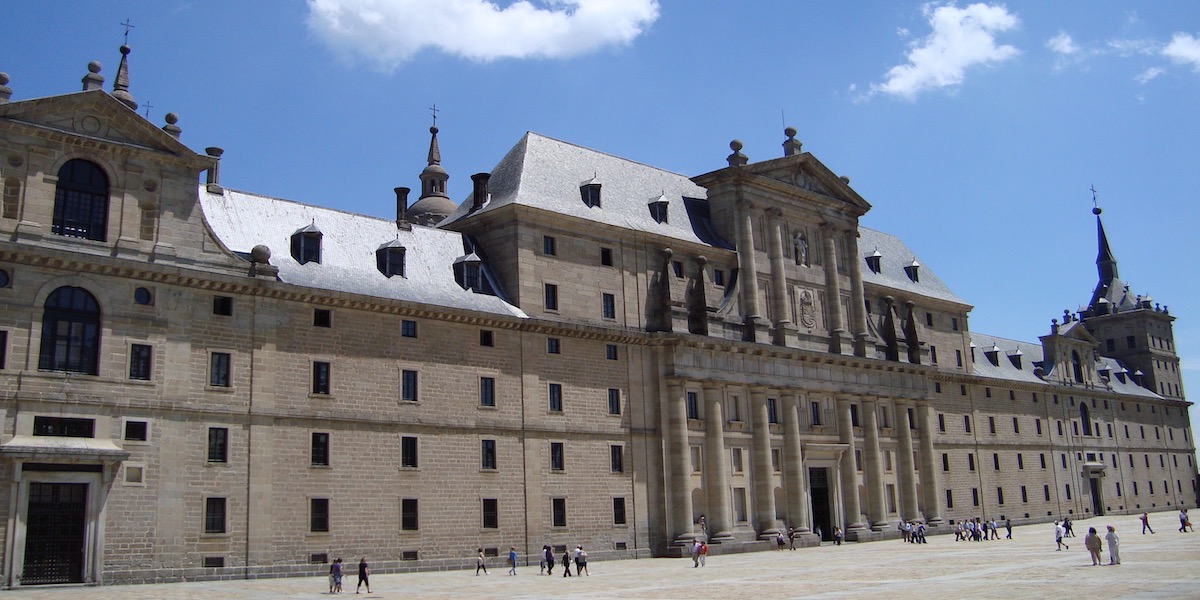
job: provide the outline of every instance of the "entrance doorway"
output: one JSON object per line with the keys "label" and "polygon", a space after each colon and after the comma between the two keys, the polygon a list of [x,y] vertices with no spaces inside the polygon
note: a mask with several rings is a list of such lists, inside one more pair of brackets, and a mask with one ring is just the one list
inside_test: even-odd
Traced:
{"label": "entrance doorway", "polygon": [[831,516],[828,477],[828,469],[823,467],[814,467],[809,469],[810,496],[813,515],[813,532],[820,531],[822,541],[833,541],[833,521]]}
{"label": "entrance doorway", "polygon": [[84,579],[84,564],[88,483],[51,483],[29,482],[24,560],[21,583],[25,585],[71,583],[82,583]]}
{"label": "entrance doorway", "polygon": [[1095,477],[1089,478],[1091,501],[1092,499],[1092,512],[1094,516],[1104,516],[1105,513],[1103,505],[1103,499],[1101,495],[1102,486],[1100,485],[1101,480]]}

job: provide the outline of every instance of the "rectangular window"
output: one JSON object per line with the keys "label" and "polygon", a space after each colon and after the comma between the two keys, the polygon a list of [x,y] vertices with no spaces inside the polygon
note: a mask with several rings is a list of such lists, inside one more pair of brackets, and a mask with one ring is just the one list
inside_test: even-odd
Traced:
{"label": "rectangular window", "polygon": [[313,327],[330,328],[332,324],[331,319],[331,310],[318,308],[314,309],[313,322]]}
{"label": "rectangular window", "polygon": [[605,352],[605,356],[607,360],[618,360],[618,349],[617,345],[613,344],[606,344]]}
{"label": "rectangular window", "polygon": [[744,472],[743,456],[742,449],[735,447],[730,449],[731,455],[732,472],[736,474]]}
{"label": "rectangular window", "polygon": [[810,401],[810,424],[814,426],[818,426],[822,425],[821,410],[819,401]]}
{"label": "rectangular window", "polygon": [[958,317],[952,317],[951,320],[952,326],[952,330],[954,331],[958,331],[959,329]]}
{"label": "rectangular window", "polygon": [[625,500],[623,497],[615,497],[613,500],[613,525],[625,525],[627,522]]}
{"label": "rectangular window", "polygon": [[213,387],[230,387],[231,383],[231,354],[224,352],[212,352],[210,356],[209,385]]}
{"label": "rectangular window", "polygon": [[[1021,498],[1022,503],[1028,503],[1027,489],[1025,485],[1020,486]],[[1118,496],[1120,495],[1118,491]]]}
{"label": "rectangular window", "polygon": [[972,500],[973,506],[979,507],[979,497],[978,488],[972,488]]}
{"label": "rectangular window", "polygon": [[36,416],[34,417],[33,435],[39,436],[94,438],[94,419]]}
{"label": "rectangular window", "polygon": [[554,284],[544,284],[544,309],[548,311],[558,311],[558,286]]}
{"label": "rectangular window", "polygon": [[932,364],[938,364],[937,351],[936,346],[930,345],[930,359]]}
{"label": "rectangular window", "polygon": [[565,471],[565,465],[564,444],[561,442],[552,442],[550,445],[550,467],[552,471]]}
{"label": "rectangular window", "polygon": [[1013,429],[1014,434],[1020,434],[1019,421],[1018,417],[1012,417]]}
{"label": "rectangular window", "polygon": [[491,330],[484,329],[480,331],[480,339],[479,344],[483,347],[494,347],[494,332]]}
{"label": "rectangular window", "polygon": [[498,529],[498,499],[490,498],[483,498],[481,508],[482,516],[482,527],[486,529]]}
{"label": "rectangular window", "polygon": [[226,532],[226,498],[220,497],[210,497],[205,500],[204,531],[207,534],[220,534]]}
{"label": "rectangular window", "polygon": [[150,380],[152,371],[152,346],[143,344],[132,344],[130,348],[129,379],[138,380]]}
{"label": "rectangular window", "polygon": [[233,312],[233,298],[225,296],[215,296],[213,303],[213,314],[221,316],[231,316]]}
{"label": "rectangular window", "polygon": [[414,370],[402,370],[401,377],[401,401],[418,402],[418,372]]}
{"label": "rectangular window", "polygon": [[4,330],[0,330],[0,370],[4,369],[6,368],[6,364],[8,341],[8,332]]}
{"label": "rectangular window", "polygon": [[1040,468],[1043,469],[1043,470],[1047,468],[1046,459],[1045,453],[1041,453],[1040,455],[1039,453]]}
{"label": "rectangular window", "polygon": [[600,258],[602,266],[613,266],[613,253],[611,248],[603,248],[603,246],[600,250]]}
{"label": "rectangular window", "polygon": [[988,417],[989,426],[989,430],[990,434],[995,434],[996,432],[995,419],[992,415]]}
{"label": "rectangular window", "polygon": [[741,422],[740,413],[740,402],[738,396],[731,396],[728,398],[726,411],[729,422]]}
{"label": "rectangular window", "polygon": [[410,436],[403,436],[401,440],[401,467],[406,468],[418,468],[418,438]]}
{"label": "rectangular window", "polygon": [[777,400],[774,398],[767,398],[766,401],[767,415],[768,423],[775,424],[779,423],[777,407]]}
{"label": "rectangular window", "polygon": [[608,413],[611,415],[619,415],[621,412],[621,399],[620,390],[616,388],[609,388],[608,393]]}
{"label": "rectangular window", "polygon": [[615,300],[615,295],[610,293],[602,293],[602,317],[606,319],[616,319]]}
{"label": "rectangular window", "polygon": [[939,432],[945,432],[946,428],[944,414],[940,413],[938,415],[938,424]]}
{"label": "rectangular window", "polygon": [[323,498],[312,498],[310,501],[310,532],[315,533],[324,533],[330,531],[330,520],[329,499]]}
{"label": "rectangular window", "polygon": [[995,453],[993,454],[994,470],[999,472],[1000,468],[1000,464],[999,455]]}
{"label": "rectangular window", "polygon": [[228,428],[220,427],[210,427],[208,430],[208,445],[207,460],[211,463],[224,463],[228,461]]}
{"label": "rectangular window", "polygon": [[149,437],[149,422],[141,420],[127,420],[124,424],[124,429],[123,438],[127,441],[148,441]]}
{"label": "rectangular window", "polygon": [[552,498],[552,526],[557,527],[567,527],[566,510],[566,503],[565,498]]}
{"label": "rectangular window", "polygon": [[702,447],[698,446],[690,446],[690,460],[692,467],[692,471],[699,474],[702,470],[702,466],[703,456]]}
{"label": "rectangular window", "polygon": [[311,435],[311,443],[310,464],[313,466],[330,466],[330,434],[326,432],[313,432]]}
{"label": "rectangular window", "polygon": [[547,338],[547,354],[561,354],[561,344],[559,338]]}
{"label": "rectangular window", "polygon": [[946,500],[946,508],[949,509],[953,508],[954,505],[953,500],[952,490],[946,488],[945,492]]}
{"label": "rectangular window", "polygon": [[611,471],[614,473],[624,473],[623,458],[623,447],[620,445],[610,445],[610,457]]}
{"label": "rectangular window", "polygon": [[480,377],[480,405],[487,407],[495,407],[495,378],[491,377]]}
{"label": "rectangular window", "polygon": [[690,391],[686,393],[686,403],[687,419],[699,419],[699,410],[698,393]]}
{"label": "rectangular window", "polygon": [[402,337],[410,338],[414,338],[418,337],[417,322],[412,320],[402,320],[401,327],[401,333]]}
{"label": "rectangular window", "polygon": [[497,469],[496,441],[491,439],[485,439],[481,441],[481,469],[488,470],[493,470]]}
{"label": "rectangular window", "polygon": [[[1066,499],[1071,500],[1072,498],[1070,484],[1065,484]],[[1151,489],[1151,493],[1153,493],[1152,491]]]}
{"label": "rectangular window", "polygon": [[957,349],[955,350],[956,362],[956,366],[963,367],[962,354],[961,350]]}
{"label": "rectangular window", "polygon": [[723,270],[719,269],[713,269],[713,282],[715,286],[723,287],[725,284],[725,274]]}
{"label": "rectangular window", "polygon": [[672,261],[672,268],[675,278],[683,278],[684,274],[682,261]]}
{"label": "rectangular window", "polygon": [[851,424],[854,427],[860,427],[859,413],[858,409],[858,405],[856,403],[852,403],[848,406],[850,410]]}
{"label": "rectangular window", "polygon": [[1040,418],[1035,418],[1035,424],[1036,434],[1039,436],[1043,435],[1042,434],[1042,424]]}
{"label": "rectangular window", "polygon": [[1004,496],[1002,487],[997,487],[997,501],[998,505],[1004,505]]}
{"label": "rectangular window", "polygon": [[733,489],[733,496],[734,514],[735,522],[742,523],[748,522],[747,499],[747,490],[743,487],[737,487]]}
{"label": "rectangular window", "polygon": [[967,453],[968,461],[969,471],[975,471],[975,459],[973,453]]}
{"label": "rectangular window", "polygon": [[1067,461],[1066,454],[1064,453],[1060,456],[1061,460],[1062,468],[1066,469],[1067,467]]}
{"label": "rectangular window", "polygon": [[1136,341],[1135,336],[1127,336],[1127,346],[1130,350],[1136,348]]}
{"label": "rectangular window", "polygon": [[1050,488],[1048,484],[1047,484],[1043,486],[1044,490],[1044,497],[1045,501],[1050,501],[1051,498],[1050,493]]}
{"label": "rectangular window", "polygon": [[964,425],[965,433],[971,433],[971,422],[970,415],[964,415]]}
{"label": "rectangular window", "polygon": [[312,364],[312,383],[311,394],[330,395],[330,363],[322,361],[314,361]]}
{"label": "rectangular window", "polygon": [[419,503],[418,499],[412,498],[405,498],[401,500],[401,529],[407,531],[415,531],[419,529]]}
{"label": "rectangular window", "polygon": [[552,412],[563,412],[563,404],[562,385],[557,383],[550,383],[548,386],[548,410]]}
{"label": "rectangular window", "polygon": [[543,254],[549,256],[555,256],[557,253],[556,238],[551,236],[543,236]]}
{"label": "rectangular window", "polygon": [[944,472],[950,472],[950,465],[948,453],[942,453],[942,464]]}
{"label": "rectangular window", "polygon": [[1023,458],[1023,454],[1019,453],[1017,455],[1018,468],[1019,470],[1023,470],[1024,469]]}

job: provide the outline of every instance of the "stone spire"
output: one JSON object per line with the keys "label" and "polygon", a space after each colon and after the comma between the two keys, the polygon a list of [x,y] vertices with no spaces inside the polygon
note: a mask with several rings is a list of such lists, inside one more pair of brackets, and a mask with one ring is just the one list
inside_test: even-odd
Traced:
{"label": "stone spire", "polygon": [[1131,295],[1126,284],[1120,279],[1118,273],[1117,262],[1110,248],[1100,216],[1103,211],[1097,206],[1091,210],[1096,215],[1098,246],[1098,253],[1096,261],[1098,276],[1098,282],[1089,305],[1091,314],[1096,315],[1108,314],[1119,310],[1133,307],[1137,303]]}
{"label": "stone spire", "polygon": [[128,55],[131,50],[129,46],[123,44],[120,48],[121,57],[116,77],[113,84],[113,91],[111,95],[130,108],[136,111],[138,105],[129,92]]}
{"label": "stone spire", "polygon": [[409,221],[424,225],[435,225],[447,217],[455,210],[456,206],[448,197],[446,193],[446,183],[449,177],[445,169],[440,165],[441,157],[440,150],[437,138],[438,129],[436,125],[430,127],[431,138],[427,160],[427,165],[420,175],[421,187],[421,194],[417,202],[408,209],[407,217]]}

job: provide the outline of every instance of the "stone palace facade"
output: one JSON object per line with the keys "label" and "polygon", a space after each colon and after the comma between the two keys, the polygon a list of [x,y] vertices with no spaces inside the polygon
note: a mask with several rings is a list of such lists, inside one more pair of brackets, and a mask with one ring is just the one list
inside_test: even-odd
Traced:
{"label": "stone palace facade", "polygon": [[831,539],[835,526],[859,542],[891,536],[899,519],[923,520],[937,531],[976,515],[1021,523],[1197,506],[1195,450],[1168,311],[1122,284],[1097,211],[1099,283],[1085,306],[1059,316],[1034,343],[971,332],[968,305],[895,236],[860,226],[871,205],[799,143],[789,128],[779,157],[751,163],[735,141],[724,167],[690,178],[529,132],[458,203],[448,198],[435,126],[416,201],[397,187],[395,219],[381,219],[230,189],[219,180],[221,149],[190,150],[173,113],[158,127],[136,113],[124,48],[111,89],[93,62],[79,92],[15,101],[6,75],[0,75],[0,515],[3,585],[142,582],[323,573],[333,558],[368,556],[378,572],[465,567],[476,549],[585,546],[594,558],[664,556],[698,535],[712,539],[716,553],[760,549],[778,530],[795,527],[804,546]]}

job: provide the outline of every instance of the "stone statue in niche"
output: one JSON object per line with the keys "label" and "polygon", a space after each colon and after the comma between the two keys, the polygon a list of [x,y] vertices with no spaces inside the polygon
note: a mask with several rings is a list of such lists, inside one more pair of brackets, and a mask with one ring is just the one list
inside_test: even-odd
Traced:
{"label": "stone statue in niche", "polygon": [[804,233],[798,233],[794,239],[794,250],[795,264],[803,266],[809,266],[808,246],[808,242]]}
{"label": "stone statue in niche", "polygon": [[814,296],[811,290],[803,289],[799,296],[799,319],[802,325],[807,328],[813,328],[816,324],[816,309]]}

